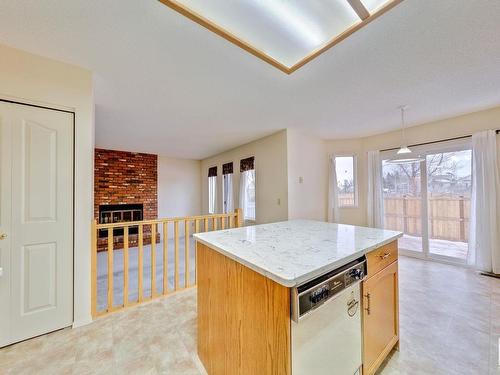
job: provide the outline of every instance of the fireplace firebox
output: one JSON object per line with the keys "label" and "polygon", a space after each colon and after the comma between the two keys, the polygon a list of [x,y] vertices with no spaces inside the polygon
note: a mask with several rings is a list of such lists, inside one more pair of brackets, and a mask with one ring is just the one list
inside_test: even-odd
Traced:
{"label": "fireplace firebox", "polygon": [[[139,221],[143,220],[143,204],[112,204],[108,205],[99,205],[99,216],[98,220],[100,224],[120,223],[123,222]],[[138,226],[129,226],[129,235],[138,234]],[[113,231],[114,236],[123,236],[123,228],[115,228]],[[108,233],[108,229],[101,229],[99,232],[99,237],[102,238],[107,237]]]}

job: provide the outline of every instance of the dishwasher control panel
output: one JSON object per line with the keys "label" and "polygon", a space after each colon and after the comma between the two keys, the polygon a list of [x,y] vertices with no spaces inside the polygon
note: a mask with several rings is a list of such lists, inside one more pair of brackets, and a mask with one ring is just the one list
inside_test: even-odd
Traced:
{"label": "dishwasher control panel", "polygon": [[349,263],[292,289],[292,294],[291,299],[292,303],[291,310],[292,319],[297,322],[302,317],[320,306],[330,299],[335,297],[339,293],[351,285],[363,279],[366,274],[366,259],[363,255],[363,257]]}

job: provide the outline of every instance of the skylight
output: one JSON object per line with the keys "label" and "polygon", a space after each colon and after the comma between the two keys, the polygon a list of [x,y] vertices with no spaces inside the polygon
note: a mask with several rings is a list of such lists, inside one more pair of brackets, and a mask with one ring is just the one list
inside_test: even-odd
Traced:
{"label": "skylight", "polygon": [[291,73],[369,22],[404,0],[160,0],[161,2],[258,57],[287,73]]}

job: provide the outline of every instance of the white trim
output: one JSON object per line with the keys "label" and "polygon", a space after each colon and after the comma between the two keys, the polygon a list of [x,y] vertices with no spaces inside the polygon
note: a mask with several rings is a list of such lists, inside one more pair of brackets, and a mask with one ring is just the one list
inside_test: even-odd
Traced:
{"label": "white trim", "polygon": [[86,318],[88,319],[82,319],[78,321],[74,321],[71,327],[74,328],[76,328],[84,326],[89,324],[93,322],[94,320],[90,317]]}
{"label": "white trim", "polygon": [[12,96],[0,92],[0,99],[17,102],[23,104],[46,107],[49,109],[59,110],[73,112],[76,116],[76,108],[72,107],[69,107],[48,102],[41,101]]}

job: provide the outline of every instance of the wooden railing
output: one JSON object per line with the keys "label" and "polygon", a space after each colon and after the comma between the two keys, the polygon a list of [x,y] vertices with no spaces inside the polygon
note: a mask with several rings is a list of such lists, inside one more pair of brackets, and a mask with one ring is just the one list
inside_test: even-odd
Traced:
{"label": "wooden railing", "polygon": [[[92,255],[91,259],[92,297],[91,310],[94,318],[182,290],[196,286],[196,258],[192,234],[214,230],[238,227],[242,225],[242,216],[240,208],[231,213],[169,218],[150,220],[104,224],[98,224],[95,219],[92,224]],[[145,270],[150,273],[148,278],[150,289],[149,295],[145,283]],[[162,280],[158,285],[158,275]],[[136,278],[130,279],[134,272]],[[157,261],[161,255],[161,264]],[[173,274],[173,281],[168,283]],[[116,287],[118,283],[122,283],[120,287]],[[117,303],[118,296],[122,296]]]}

